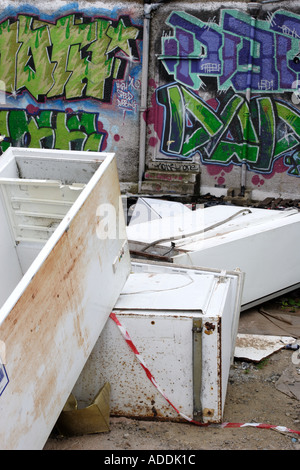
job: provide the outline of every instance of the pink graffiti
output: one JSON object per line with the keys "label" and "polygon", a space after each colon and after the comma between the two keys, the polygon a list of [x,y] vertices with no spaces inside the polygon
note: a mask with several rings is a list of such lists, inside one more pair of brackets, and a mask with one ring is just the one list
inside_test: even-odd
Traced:
{"label": "pink graffiti", "polygon": [[148,84],[148,86],[153,88],[156,89],[157,87],[157,85],[154,79],[150,78],[152,79],[149,79]]}
{"label": "pink graffiti", "polygon": [[161,140],[162,136],[162,132],[164,119],[164,111],[161,106],[158,105],[156,101],[156,96],[154,92],[151,98],[151,107],[150,107],[144,112],[143,117],[148,126],[149,125],[153,124],[154,128],[154,130],[156,133],[159,139]]}
{"label": "pink graffiti", "polygon": [[220,103],[219,102],[217,99],[213,98],[210,99],[205,102],[215,110],[213,111],[217,111],[218,108]]}
{"label": "pink graffiti", "polygon": [[149,142],[149,146],[154,147],[155,147],[158,141],[159,140],[155,137],[150,137]]}
{"label": "pink graffiti", "polygon": [[219,174],[223,172],[228,173],[230,173],[231,172],[233,168],[233,164],[231,164],[225,167],[226,166],[223,166],[215,164],[209,164],[206,166],[208,173],[212,176],[214,176]]}
{"label": "pink graffiti", "polygon": [[97,123],[97,131],[104,134],[103,144],[101,150],[104,151],[107,147],[107,138],[108,134],[106,130],[105,131],[104,126],[102,122],[98,120]]}
{"label": "pink graffiti", "polygon": [[253,176],[251,182],[252,180],[252,184],[255,185],[259,186],[264,184],[265,181],[258,175],[257,174]]}
{"label": "pink graffiti", "polygon": [[225,178],[223,177],[219,177],[217,180],[217,184],[219,185],[223,185],[225,182]]}
{"label": "pink graffiti", "polygon": [[282,157],[276,160],[275,161],[273,165],[273,169],[272,173],[265,175],[263,175],[265,179],[269,179],[273,177],[275,173],[283,173],[285,172],[290,168],[284,164],[284,158]]}
{"label": "pink graffiti", "polygon": [[30,104],[26,107],[26,111],[29,113],[27,114],[36,115],[40,112],[39,108],[31,104]]}

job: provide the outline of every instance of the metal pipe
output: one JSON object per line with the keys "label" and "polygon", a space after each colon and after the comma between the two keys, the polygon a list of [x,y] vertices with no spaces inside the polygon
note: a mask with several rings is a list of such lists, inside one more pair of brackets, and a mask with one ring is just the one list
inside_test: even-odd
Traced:
{"label": "metal pipe", "polygon": [[[253,50],[254,46],[255,30],[257,18],[262,5],[265,4],[275,3],[283,0],[261,0],[259,3],[251,2],[247,4],[247,8],[251,15],[251,28],[252,26],[251,35],[250,62],[250,66],[248,70],[248,75],[246,95],[246,99],[250,108],[251,92],[251,81],[253,69]],[[245,193],[246,186],[246,182],[247,168],[246,158],[244,157],[242,161],[241,170],[241,196],[243,197]],[[249,111],[246,122],[246,142],[248,142],[249,130]]]}
{"label": "metal pipe", "polygon": [[145,1],[144,4],[143,36],[143,47],[142,70],[141,96],[140,111],[140,129],[139,152],[139,162],[138,185],[138,191],[140,193],[145,169],[146,145],[146,130],[147,124],[144,118],[144,113],[147,109],[148,83],[149,55],[150,33],[150,28],[151,12],[159,7],[159,3],[152,4]]}
{"label": "metal pipe", "polygon": [[277,3],[275,2],[283,1],[281,0],[262,0],[261,3],[262,4]]}
{"label": "metal pipe", "polygon": [[140,114],[140,130],[139,153],[139,164],[138,187],[138,192],[140,192],[145,168],[146,138],[146,122],[144,118],[144,113],[147,108],[148,77],[149,56],[150,22],[150,17],[151,5],[146,4],[144,7],[143,34],[143,53],[141,93]]}
{"label": "metal pipe", "polygon": [[251,15],[251,21],[250,54],[248,66],[247,86],[246,93],[246,99],[248,110],[245,114],[246,119],[245,128],[245,138],[246,144],[243,157],[241,168],[241,191],[240,195],[243,197],[245,194],[246,186],[247,164],[247,156],[248,146],[247,148],[249,133],[249,117],[250,109],[251,91],[251,87],[253,67],[254,45],[255,35],[255,31],[257,16],[261,7],[260,3],[249,2],[247,8]]}

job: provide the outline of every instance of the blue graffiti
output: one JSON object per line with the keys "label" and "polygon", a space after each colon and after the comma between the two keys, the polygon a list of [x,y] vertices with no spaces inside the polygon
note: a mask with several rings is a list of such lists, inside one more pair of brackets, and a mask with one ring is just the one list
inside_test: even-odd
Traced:
{"label": "blue graffiti", "polygon": [[162,53],[160,57],[166,70],[178,82],[195,90],[201,89],[204,85],[202,77],[216,77],[218,81],[218,89],[225,90],[232,88],[237,92],[244,92],[249,88],[258,92],[277,92],[294,91],[300,71],[300,16],[283,11],[276,11],[269,21],[255,20],[244,12],[234,10],[224,9],[221,13],[220,24],[212,23],[206,23],[195,17],[184,12],[173,12],[166,22],[174,31],[173,36],[162,37]]}

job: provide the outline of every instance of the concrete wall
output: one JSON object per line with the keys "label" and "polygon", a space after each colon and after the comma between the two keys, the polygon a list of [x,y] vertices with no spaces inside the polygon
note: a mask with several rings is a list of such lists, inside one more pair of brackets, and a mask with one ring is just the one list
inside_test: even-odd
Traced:
{"label": "concrete wall", "polygon": [[[6,137],[1,146],[2,153],[10,145],[16,146],[111,151],[116,152],[122,189],[135,192],[140,174],[145,181],[138,187],[145,192],[168,192],[225,195],[234,188],[236,194],[250,191],[253,199],[263,199],[268,196],[300,198],[300,89],[300,0],[261,3],[206,1],[197,2],[169,1],[148,2],[138,1],[116,2],[99,1],[65,2],[60,0],[35,2],[3,1],[0,5],[0,133]],[[145,48],[149,36],[149,52]]]}
{"label": "concrete wall", "polygon": [[2,152],[9,146],[16,146],[99,151],[113,151],[117,152],[120,178],[124,183],[136,182],[138,167],[140,78],[142,57],[141,53],[143,8],[140,2],[66,2],[61,0],[34,2],[4,1],[0,4],[0,88],[1,92],[0,133],[6,136],[1,145]]}

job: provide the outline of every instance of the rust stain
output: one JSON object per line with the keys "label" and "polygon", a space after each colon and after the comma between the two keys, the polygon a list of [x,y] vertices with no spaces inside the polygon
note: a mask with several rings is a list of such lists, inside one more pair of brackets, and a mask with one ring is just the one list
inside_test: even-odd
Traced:
{"label": "rust stain", "polygon": [[204,333],[208,335],[212,334],[213,333],[215,329],[215,325],[209,322],[206,322],[204,326],[205,328]]}
{"label": "rust stain", "polygon": [[173,422],[175,423],[186,422],[182,417],[174,415],[168,415],[170,416],[163,415],[158,412],[156,416],[154,416],[152,412],[144,413],[137,416],[136,414],[132,413],[124,413],[124,410],[113,409],[111,412],[111,416],[114,417],[125,417],[130,419],[139,420],[163,422]]}
{"label": "rust stain", "polygon": [[[80,284],[85,275],[86,265],[84,261],[84,250],[81,251],[81,263],[73,257],[65,242],[66,234],[64,234],[37,273],[26,290],[17,303],[2,326],[5,330],[5,334],[8,353],[7,366],[9,371],[12,360],[11,354],[20,348],[21,337],[26,335],[26,331],[30,332],[30,343],[24,345],[26,357],[30,354],[30,366],[27,379],[29,382],[33,371],[38,370],[42,362],[47,362],[46,355],[57,346],[53,344],[54,332],[58,330],[60,324],[68,312],[74,311],[75,330],[78,337],[78,344],[82,346],[82,339],[79,326],[82,313],[78,308],[82,299]],[[49,401],[52,388],[48,386],[56,382],[56,371],[47,368],[47,382],[44,387],[43,394],[45,401]],[[22,380],[18,380],[18,376],[11,376],[16,392],[21,393],[26,379],[26,367],[22,372]],[[42,380],[39,385],[43,384]]]}
{"label": "rust stain", "polygon": [[207,418],[212,418],[214,415],[215,410],[213,409],[204,408],[203,411],[203,416]]}

